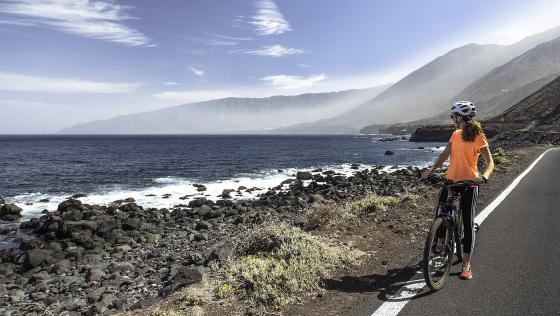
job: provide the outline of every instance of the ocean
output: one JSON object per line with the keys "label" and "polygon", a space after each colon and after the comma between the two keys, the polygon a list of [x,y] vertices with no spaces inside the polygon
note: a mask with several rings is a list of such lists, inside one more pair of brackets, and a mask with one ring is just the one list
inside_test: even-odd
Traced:
{"label": "ocean", "polygon": [[[14,203],[23,208],[24,218],[36,216],[44,209],[55,210],[58,204],[68,197],[78,193],[88,195],[79,199],[85,204],[107,204],[115,200],[133,197],[143,207],[170,208],[178,204],[186,204],[191,199],[201,196],[214,199],[225,189],[236,189],[240,186],[260,189],[250,193],[232,194],[233,198],[251,198],[279,184],[284,180],[294,176],[297,171],[310,171],[318,168],[329,169],[348,175],[352,174],[351,164],[360,163],[359,170],[382,165],[389,171],[391,166],[425,166],[431,163],[443,148],[443,143],[413,143],[403,140],[384,142],[378,140],[388,135],[333,135],[309,136],[275,135],[197,135],[157,136],[153,135],[117,136],[69,136],[65,135],[13,136],[0,136],[0,194],[9,203]],[[201,184],[207,187],[206,191],[198,192],[192,184]],[[394,151],[395,155],[385,155],[386,150]]]}

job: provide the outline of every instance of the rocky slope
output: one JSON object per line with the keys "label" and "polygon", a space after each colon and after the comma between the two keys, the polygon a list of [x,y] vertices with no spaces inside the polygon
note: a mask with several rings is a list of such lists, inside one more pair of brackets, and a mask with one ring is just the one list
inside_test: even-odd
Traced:
{"label": "rocky slope", "polygon": [[[551,143],[556,144],[560,143],[560,77],[558,77],[529,96],[511,107],[503,113],[481,122],[487,134],[490,130],[497,135],[495,140],[506,145],[511,145],[519,143]],[[449,136],[450,128],[444,125],[432,125],[418,128],[412,137],[412,141],[445,141]]]}

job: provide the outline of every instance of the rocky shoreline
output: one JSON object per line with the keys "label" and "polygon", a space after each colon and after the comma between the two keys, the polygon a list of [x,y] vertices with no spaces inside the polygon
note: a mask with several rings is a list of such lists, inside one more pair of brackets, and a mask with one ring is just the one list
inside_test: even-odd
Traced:
{"label": "rocky shoreline", "polygon": [[[170,209],[143,208],[132,199],[117,201],[107,206],[82,204],[78,199],[69,199],[60,203],[56,211],[45,211],[42,216],[21,223],[19,228],[0,232],[5,237],[13,238],[18,246],[0,251],[0,313],[10,315],[48,312],[81,315],[111,314],[118,311],[144,309],[183,287],[199,282],[204,274],[210,272],[207,267],[210,262],[232,255],[235,251],[235,238],[252,227],[272,218],[297,226],[305,226],[304,210],[315,201],[326,200],[337,202],[351,201],[372,194],[387,196],[403,195],[419,185],[418,180],[422,170],[412,166],[389,173],[380,172],[381,166],[354,172],[350,177],[339,175],[334,171],[299,172],[295,178],[289,179],[253,200],[231,200],[228,193],[216,201],[199,198]],[[10,209],[5,215],[17,216],[13,206],[4,204],[1,209]],[[284,184],[290,185],[288,189],[283,189]],[[431,185],[439,180],[433,179]]]}

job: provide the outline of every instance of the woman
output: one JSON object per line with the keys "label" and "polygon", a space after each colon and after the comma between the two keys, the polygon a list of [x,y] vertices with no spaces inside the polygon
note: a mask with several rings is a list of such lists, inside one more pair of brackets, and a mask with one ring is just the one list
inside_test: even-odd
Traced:
{"label": "woman", "polygon": [[[439,156],[432,167],[421,176],[426,179],[450,157],[449,166],[445,176],[448,181],[461,181],[470,180],[479,185],[487,182],[494,169],[494,164],[487,141],[480,124],[472,118],[476,115],[476,109],[473,103],[466,101],[460,101],[452,105],[451,112],[451,118],[456,129],[452,135],[445,149]],[[457,187],[461,192],[460,206],[464,227],[463,249],[464,253],[462,272],[459,278],[468,280],[472,278],[471,257],[475,241],[474,218],[479,186]],[[486,168],[482,174],[478,173],[477,162],[481,153],[486,164]],[[444,203],[447,197],[447,190],[445,186],[440,193],[439,204]]]}

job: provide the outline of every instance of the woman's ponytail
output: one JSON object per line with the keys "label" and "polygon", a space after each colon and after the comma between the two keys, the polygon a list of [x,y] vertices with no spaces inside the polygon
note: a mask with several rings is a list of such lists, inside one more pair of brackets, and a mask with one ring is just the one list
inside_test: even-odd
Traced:
{"label": "woman's ponytail", "polygon": [[473,142],[477,135],[478,135],[484,132],[483,131],[480,123],[471,117],[464,119],[465,121],[465,127],[462,132],[462,139],[465,141],[469,142]]}

